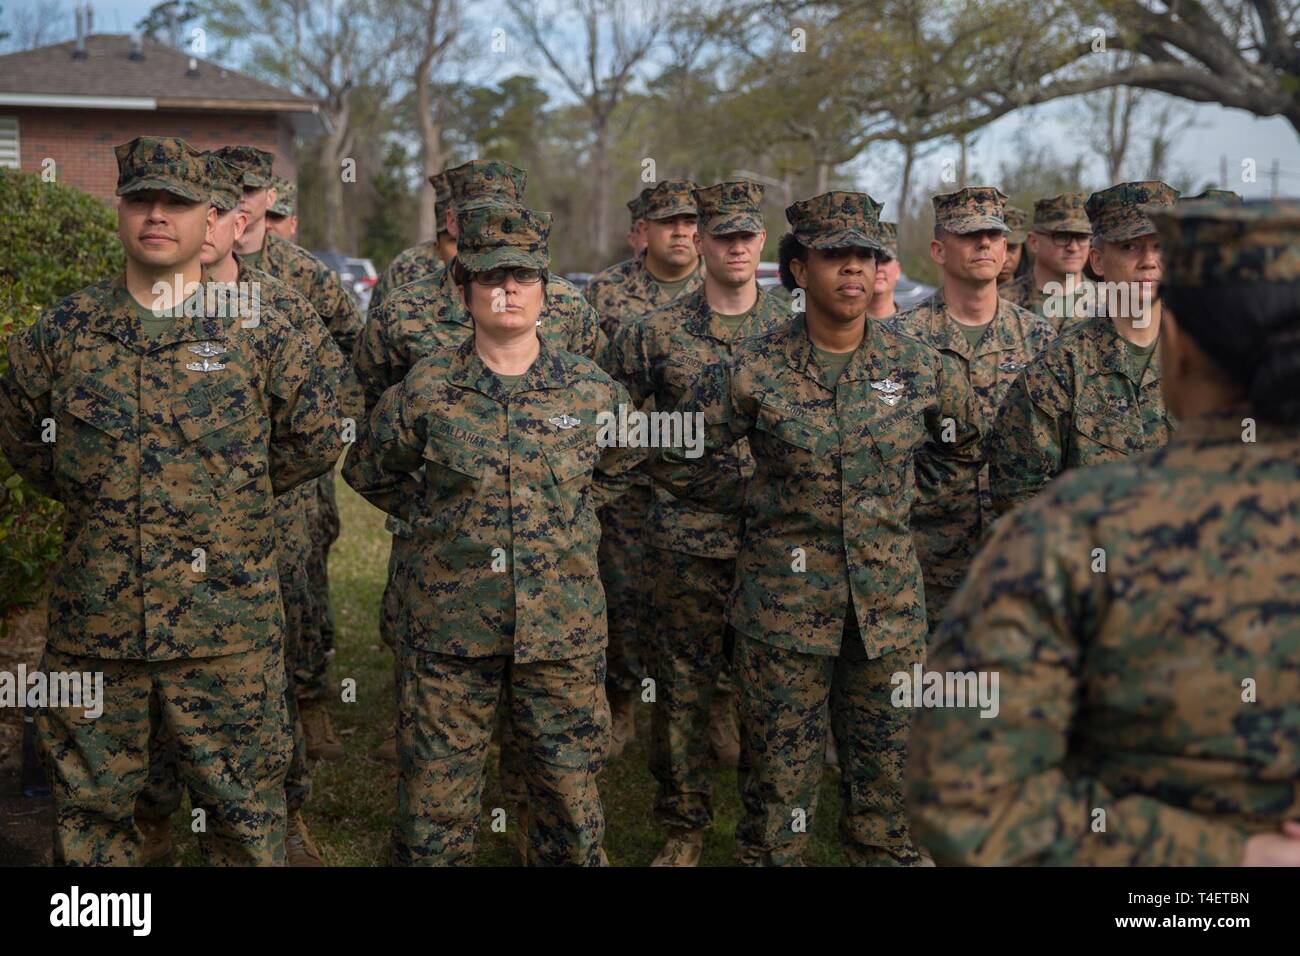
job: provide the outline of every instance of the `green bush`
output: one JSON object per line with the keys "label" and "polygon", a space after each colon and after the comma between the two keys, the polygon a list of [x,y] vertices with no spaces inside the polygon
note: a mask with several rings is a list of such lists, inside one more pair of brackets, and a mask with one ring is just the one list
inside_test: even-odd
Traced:
{"label": "green bush", "polygon": [[[122,270],[123,261],[114,212],[103,202],[73,188],[42,180],[39,176],[0,170],[0,339],[6,344],[0,355],[0,374],[7,366],[8,339],[12,333],[33,323],[43,310],[68,294]],[[49,567],[58,558],[61,539],[60,507],[28,485],[0,456],[0,619],[33,604],[40,598]]]}

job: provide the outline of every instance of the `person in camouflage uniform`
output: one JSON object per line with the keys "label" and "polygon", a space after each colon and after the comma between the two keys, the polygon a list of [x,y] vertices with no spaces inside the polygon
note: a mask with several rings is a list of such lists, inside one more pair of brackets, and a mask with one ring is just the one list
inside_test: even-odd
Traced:
{"label": "person in camouflage uniform", "polygon": [[[978,400],[980,429],[987,435],[1001,402],[1014,379],[1055,336],[1050,324],[999,297],[996,281],[1006,229],[1002,219],[1005,197],[994,187],[969,187],[933,197],[936,224],[930,254],[943,271],[943,284],[931,298],[889,321],[894,329],[917,338],[952,358],[972,387]],[[972,548],[993,520],[987,468],[978,475],[981,506],[974,528],[952,527],[949,535],[931,537],[917,543],[925,580],[927,614],[932,628],[936,625],[945,603],[960,582],[973,555]],[[917,507],[922,511],[934,505],[922,494]]]}
{"label": "person in camouflage uniform", "polygon": [[[352,354],[363,322],[360,314],[337,275],[309,252],[268,232],[265,213],[277,198],[271,184],[273,156],[252,146],[228,146],[216,151],[217,156],[242,171],[244,196],[240,204],[250,220],[235,250],[241,262],[281,280],[310,303],[345,356]],[[333,730],[325,702],[329,695],[326,673],[333,646],[333,618],[328,585],[328,550],[339,534],[339,517],[334,491],[334,475],[333,469],[320,476],[316,486],[317,499],[312,528],[313,548],[308,572],[316,613],[304,634],[303,649],[311,661],[312,680],[298,702],[312,758],[339,759],[344,752]]]}
{"label": "person in camouflage uniform", "polygon": [[630,224],[626,239],[629,247],[633,254],[633,259],[639,257],[646,247],[646,241],[644,203],[645,198],[650,193],[651,188],[647,187],[636,197],[626,203],[630,217]]}
{"label": "person in camouflage uniform", "polygon": [[[596,310],[605,336],[612,339],[620,327],[699,289],[703,279],[696,247],[697,211],[692,193],[697,184],[684,180],[663,180],[639,196],[647,246],[635,259],[611,267],[593,277],[586,287],[586,296]],[[650,628],[646,617],[652,576],[645,574],[645,523],[651,500],[650,479],[639,474],[627,494],[601,513],[600,572],[609,606],[609,693],[614,723],[611,757],[618,757],[636,736],[636,708],[643,668],[641,657]]]}
{"label": "person in camouflage uniform", "polygon": [[597,506],[621,489],[645,452],[607,445],[601,420],[630,399],[591,359],[555,348],[539,333],[550,217],[515,204],[493,203],[459,211],[461,229],[455,270],[474,324],[470,338],[432,351],[381,399],[344,464],[344,479],[375,504],[414,529],[401,579],[399,726],[400,773],[394,859],[402,865],[467,863],[472,856],[487,749],[500,707],[506,709],[521,753],[528,808],[528,859],[536,865],[602,865],[603,811],[594,779],[604,761],[610,727],[604,682],[605,612],[596,564]]}
{"label": "person in camouflage uniform", "polygon": [[994,720],[967,705],[924,709],[916,716],[907,781],[915,835],[940,864],[1115,866],[1300,865],[1300,577],[1296,573],[1300,516],[1300,201],[1169,205],[1167,192],[1150,212],[1162,244],[1161,390],[1181,425],[1167,446],[1070,473],[998,524],[953,603],[931,649],[930,668],[941,673],[998,673],[1000,705]]}
{"label": "person in camouflage uniform", "polygon": [[1010,282],[1015,276],[1021,264],[1026,238],[1026,227],[1029,219],[1027,211],[1005,203],[1003,210],[1003,220],[1006,227],[1006,254],[996,280],[999,285]]}
{"label": "person in camouflage uniform", "polygon": [[[651,770],[658,784],[654,815],[670,834],[653,865],[696,866],[703,847],[705,829],[713,824],[711,803],[713,762],[708,735],[711,725],[725,723],[731,695],[714,692],[729,658],[725,608],[734,580],[740,529],[737,515],[706,510],[656,487],[647,520],[648,573],[653,575],[647,671],[657,686],[651,714]],[[659,310],[620,325],[604,367],[628,389],[634,403],[667,411],[673,409],[701,369],[728,359],[734,348],[791,320],[787,304],[761,292],[755,278],[766,236],[761,207],[764,188],[758,184],[740,180],[693,191],[700,218],[699,245],[705,265],[704,285]],[[752,474],[754,464],[744,439],[712,462],[727,473]]]}
{"label": "person in camouflage uniform", "polygon": [[[436,237],[404,250],[395,257],[378,281],[371,295],[370,312],[375,313],[391,291],[421,277],[441,272],[456,255],[457,227],[455,209],[451,201],[452,194],[448,170],[432,175],[428,180],[435,192]],[[523,180],[521,176],[511,198],[522,199]],[[457,171],[465,171],[467,166],[460,166]]]}
{"label": "person in camouflage uniform", "polygon": [[[315,614],[307,570],[310,554],[310,520],[317,501],[311,481],[275,496],[277,567],[285,619],[283,647],[287,681],[285,703],[294,744],[285,782],[288,815],[286,853],[290,866],[324,866],[301,813],[310,792],[310,777],[306,743],[296,697],[313,677],[303,650],[302,638]],[[207,154],[207,170],[218,215],[203,244],[200,260],[214,283],[244,283],[273,305],[309,342],[313,361],[322,364],[332,375],[331,383],[343,414],[356,420],[361,416],[360,395],[349,364],[310,305],[276,278],[239,264],[232,251],[246,224],[246,216],[238,207],[242,192],[240,172],[214,155]],[[136,803],[136,822],[144,837],[141,863],[158,862],[171,856],[170,818],[181,806],[183,788],[173,740],[153,714],[148,783]]]}
{"label": "person in camouflage uniform", "polygon": [[[0,451],[28,481],[64,505],[64,555],[52,577],[48,635],[42,669],[48,672],[101,672],[105,679],[102,717],[87,720],[75,707],[50,706],[36,718],[56,807],[55,861],[68,864],[119,865],[138,862],[141,834],[133,819],[137,796],[147,782],[151,714],[173,738],[181,774],[205,820],[199,844],[209,863],[278,865],[284,863],[286,729],[282,602],[277,581],[273,499],[327,469],[343,451],[331,378],[312,358],[308,340],[269,302],[252,317],[212,306],[200,258],[205,232],[215,219],[206,157],[181,139],[142,137],[117,147],[120,234],[127,257],[126,273],[66,297],[9,340],[9,367],[0,383]],[[174,303],[155,292],[159,284],[190,293]]]}
{"label": "person in camouflage uniform", "polygon": [[992,506],[998,516],[1033,497],[1053,478],[1070,468],[1107,461],[1165,445],[1173,426],[1160,395],[1161,362],[1155,348],[1160,326],[1160,301],[1141,302],[1143,297],[1153,296],[1161,273],[1161,253],[1154,225],[1142,209],[1146,204],[1173,205],[1178,193],[1163,182],[1123,183],[1090,195],[1086,207],[1093,231],[1090,259],[1094,271],[1104,281],[1087,286],[1084,294],[1093,296],[1094,308],[1113,296],[1117,309],[1074,324],[1024,370],[1006,393],[987,443]]}
{"label": "person in camouflage uniform", "polygon": [[297,188],[295,184],[278,177],[273,177],[272,184],[276,194],[276,201],[268,207],[266,214],[267,228],[269,232],[289,242],[295,242],[298,228],[298,216],[296,210],[296,202]]}
{"label": "person in camouflage uniform", "polygon": [[1023,275],[1000,286],[999,296],[1046,319],[1058,333],[1072,319],[1069,295],[1073,292],[1081,293],[1087,280],[1082,271],[1087,260],[1091,228],[1085,209],[1086,197],[1080,193],[1068,193],[1035,201],[1033,224],[1026,242],[1034,260],[1032,268]]}
{"label": "person in camouflage uniform", "polygon": [[[749,866],[798,864],[817,801],[825,743],[827,702],[839,749],[843,803],[840,834],[854,863],[914,865],[922,861],[911,840],[901,794],[910,714],[890,705],[890,674],[924,661],[926,628],[921,571],[913,538],[936,529],[910,516],[917,482],[947,507],[929,513],[928,522],[970,527],[977,522],[976,475],[981,461],[976,398],[954,359],[865,315],[880,247],[878,205],[863,193],[832,192],[791,205],[785,212],[793,230],[781,240],[782,269],[805,293],[806,312],[775,331],[737,346],[731,363],[702,369],[677,409],[704,414],[707,455],[693,461],[672,448],[650,459],[648,468],[672,493],[744,519],[727,619],[736,632],[742,744],[740,778],[744,815],[736,833],[738,859]],[[743,497],[738,492],[739,475],[715,467],[714,456],[726,454],[740,439],[748,439],[756,468]]]}
{"label": "person in camouflage uniform", "polygon": [[897,224],[880,221],[880,232],[882,255],[877,265],[871,301],[868,307],[868,318],[873,319],[890,319],[897,311],[894,295],[898,281],[901,275],[901,266],[898,249]]}

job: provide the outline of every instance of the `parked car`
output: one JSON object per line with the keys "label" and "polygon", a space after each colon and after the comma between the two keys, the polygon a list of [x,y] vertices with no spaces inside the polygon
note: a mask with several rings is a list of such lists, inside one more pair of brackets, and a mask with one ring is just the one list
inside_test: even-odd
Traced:
{"label": "parked car", "polygon": [[330,251],[318,251],[312,253],[340,276],[341,282],[354,299],[359,308],[363,313],[367,310],[373,290],[378,281],[379,275],[370,259],[350,257],[338,252]]}
{"label": "parked car", "polygon": [[574,272],[565,274],[564,278],[580,289],[585,287],[590,281],[594,274],[585,272]]}

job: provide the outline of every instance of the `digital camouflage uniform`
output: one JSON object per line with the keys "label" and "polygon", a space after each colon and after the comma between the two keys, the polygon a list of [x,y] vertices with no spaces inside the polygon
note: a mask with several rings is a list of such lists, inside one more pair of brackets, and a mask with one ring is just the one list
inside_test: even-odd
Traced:
{"label": "digital camouflage uniform", "polygon": [[[653,578],[645,572],[645,523],[651,500],[650,480],[639,474],[626,494],[601,512],[600,573],[609,607],[609,677],[611,694],[624,699],[640,690],[639,681],[643,667],[640,658],[649,624],[644,620]],[[611,340],[621,327],[672,302],[674,295],[660,284],[646,268],[646,253],[611,267],[592,277],[584,292],[598,315],[603,334]],[[640,195],[642,217],[650,221],[697,213],[692,191],[696,184],[683,180],[664,180]],[[687,296],[702,287],[702,273],[697,271],[677,293],[677,297]]]}
{"label": "digital camouflage uniform", "polygon": [[[123,276],[88,287],[60,301],[9,341],[9,367],[0,386],[0,447],[23,477],[64,505],[64,557],[51,580],[49,628],[43,670],[104,672],[104,715],[86,720],[79,709],[49,708],[37,721],[56,807],[55,859],[60,863],[127,864],[135,861],[141,839],[132,814],[146,776],[151,709],[176,739],[182,775],[207,823],[199,843],[210,863],[277,864],[284,862],[284,777],[288,754],[281,638],[284,622],[277,579],[273,497],[324,471],[342,453],[336,400],[327,373],[312,361],[307,340],[266,304],[252,328],[242,318],[199,315],[175,318],[157,337],[147,341]],[[182,141],[149,137],[118,146],[119,195],[138,189],[164,189],[205,205],[210,199],[204,156]],[[55,421],[54,441],[42,441],[46,418]]]}
{"label": "digital camouflage uniform", "polygon": [[278,177],[273,177],[272,183],[277,192],[277,201],[269,207],[268,213],[281,217],[286,217],[294,215],[296,207],[296,200],[297,188],[295,184]]}
{"label": "digital camouflage uniform", "polygon": [[[927,300],[888,320],[897,331],[916,338],[954,359],[973,389],[979,408],[981,433],[990,431],[1000,403],[1014,379],[1055,336],[1051,325],[1029,312],[999,298],[996,313],[975,346],[971,346],[959,323],[948,313],[943,287]],[[927,615],[932,628],[936,626],[944,604],[963,577],[971,557],[969,542],[978,541],[994,519],[986,467],[979,472],[980,510],[975,528],[952,527],[951,534],[918,541],[918,554],[925,576]],[[970,187],[957,192],[934,197],[936,224],[957,235],[991,228],[1002,222],[1003,196],[992,187]],[[923,497],[917,508],[924,509],[931,506]]]}
{"label": "digital camouflage uniform", "polygon": [[[1244,405],[1187,419],[1165,447],[1067,475],[998,525],[952,605],[930,653],[932,670],[998,672],[1000,705],[996,719],[982,719],[972,707],[927,708],[917,716],[907,785],[916,835],[940,863],[969,865],[1240,866],[1246,839],[1300,817],[1300,577],[1295,573],[1300,509],[1300,428],[1270,423]],[[1153,213],[1162,234],[1165,284],[1187,288],[1300,280],[1300,203],[1264,202]],[[1097,548],[1105,553],[1105,573],[1096,571]]]}
{"label": "digital camouflage uniform", "polygon": [[[710,826],[713,759],[707,735],[715,683],[727,667],[724,645],[726,603],[733,585],[740,534],[739,514],[715,512],[655,487],[647,518],[648,576],[653,576],[646,669],[657,685],[652,715],[651,770],[659,785],[654,810],[659,821],[670,828],[693,830]],[[729,359],[736,344],[767,334],[791,319],[787,304],[759,291],[755,304],[735,332],[711,309],[703,287],[644,317],[631,320],[619,327],[604,367],[628,389],[635,405],[672,411],[703,369]],[[694,191],[702,229],[714,235],[763,231],[761,208],[763,186],[748,182],[732,182]],[[745,438],[711,460],[714,466],[742,479],[753,474],[753,460]]]}
{"label": "digital camouflage uniform", "polygon": [[[406,592],[399,603],[399,819],[395,841],[396,862],[408,864],[468,863],[478,823],[484,763],[500,702],[508,712],[520,754],[528,808],[529,862],[595,866],[602,862],[603,813],[595,781],[605,757],[610,721],[603,691],[605,612],[595,560],[599,528],[594,509],[627,482],[619,476],[637,467],[643,451],[598,447],[598,416],[628,402],[627,393],[587,358],[553,348],[541,336],[539,356],[513,388],[484,365],[471,338],[428,354],[382,398],[345,463],[344,478],[371,502],[406,522],[414,531],[400,581]],[[460,212],[460,258],[471,273],[503,266],[546,267],[550,218],[515,205],[494,204]]]}
{"label": "digital camouflage uniform", "polygon": [[[305,482],[275,497],[275,524],[277,543],[277,569],[285,617],[283,644],[287,682],[286,707],[293,740],[293,750],[285,781],[287,808],[290,813],[302,807],[311,791],[305,739],[296,698],[314,677],[302,649],[303,636],[312,626],[316,614],[307,572],[311,551],[310,522],[317,503],[313,483]],[[347,361],[310,305],[287,286],[263,272],[240,265],[237,280],[256,287],[260,300],[266,302],[307,338],[313,360],[332,373],[331,383],[343,414],[357,420],[361,415],[359,390]],[[150,742],[148,783],[137,802],[136,819],[168,820],[181,806],[183,789],[174,741],[155,713]],[[212,204],[224,213],[234,209],[240,200],[240,172],[215,156],[208,153],[208,173],[212,188]]]}
{"label": "digital camouflage uniform", "polygon": [[[913,538],[947,524],[970,528],[977,520],[976,476],[981,459],[977,401],[957,362],[883,323],[867,321],[864,337],[832,388],[827,386],[804,320],[799,317],[769,335],[737,346],[731,364],[703,369],[678,407],[705,414],[708,454],[693,462],[672,449],[650,460],[650,470],[675,493],[744,519],[727,619],[737,633],[736,670],[740,687],[742,820],[737,830],[738,857],[743,864],[798,864],[805,841],[798,824],[811,828],[824,758],[827,698],[839,752],[843,809],[840,832],[855,863],[918,863],[901,797],[909,714],[890,705],[890,674],[924,660],[926,628],[921,571]],[[878,249],[878,205],[864,194],[833,192],[789,206],[786,214],[800,243],[813,249],[852,246]],[[714,466],[712,455],[725,454],[742,438],[748,439],[756,467],[741,504],[734,479]],[[911,517],[917,480],[938,504],[924,520]],[[946,419],[953,422],[951,441],[943,441]]]}
{"label": "digital camouflage uniform", "polygon": [[[1025,274],[1000,286],[998,291],[1000,297],[1045,319],[1058,333],[1070,320],[1069,313],[1074,312],[1080,303],[1078,297],[1072,301],[1063,294],[1048,296],[1040,288],[1031,267]],[[1085,196],[1080,193],[1068,193],[1035,201],[1032,230],[1039,233],[1040,241],[1051,242],[1050,234],[1054,232],[1066,232],[1090,235],[1091,229],[1085,210]],[[1083,286],[1089,282],[1082,274],[1076,277],[1078,294],[1082,295]]]}
{"label": "digital camouflage uniform", "polygon": [[[438,254],[438,235],[445,231],[445,217],[451,198],[451,190],[448,181],[448,173],[445,171],[428,178],[435,191],[436,199],[435,205],[436,233],[434,238],[419,243],[404,250],[395,257],[378,281],[372,293],[370,301],[370,313],[374,314],[391,291],[424,276],[441,272],[447,267]],[[524,174],[519,170],[520,176],[517,192],[512,198],[522,200]]]}
{"label": "digital camouflage uniform", "polygon": [[[1158,351],[1146,362],[1134,362],[1113,321],[1104,315],[1072,325],[1019,374],[1007,392],[986,444],[993,509],[998,516],[1033,497],[1050,481],[1067,469],[1113,460],[1166,444],[1173,426],[1160,393],[1161,366]],[[1141,207],[1148,202],[1171,206],[1177,194],[1163,183],[1128,183],[1094,194],[1087,203],[1096,238],[1117,242],[1152,233],[1155,229]]]}

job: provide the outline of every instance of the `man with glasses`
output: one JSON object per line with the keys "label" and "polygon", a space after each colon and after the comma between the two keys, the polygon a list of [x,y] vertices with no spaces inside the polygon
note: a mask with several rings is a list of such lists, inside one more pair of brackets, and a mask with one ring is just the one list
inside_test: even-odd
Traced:
{"label": "man with glasses", "polygon": [[526,795],[527,860],[540,865],[603,865],[604,818],[595,780],[604,763],[609,737],[609,710],[604,692],[606,627],[605,603],[596,566],[600,531],[595,509],[622,491],[645,452],[603,444],[601,418],[631,400],[593,361],[560,349],[537,333],[544,306],[550,217],[510,202],[459,210],[459,252],[452,268],[472,324],[468,338],[433,351],[382,397],[345,462],[344,479],[379,508],[400,518],[412,531],[399,584],[399,780],[395,862],[407,865],[458,865],[472,860],[488,747],[500,710],[509,717]]}
{"label": "man with glasses", "polygon": [[[1034,260],[1030,271],[998,288],[1001,297],[1044,318],[1059,332],[1076,310],[1087,280],[1082,272],[1088,257],[1091,228],[1084,208],[1085,198],[1082,193],[1067,193],[1059,196],[1039,200],[1035,203],[1033,224],[1026,241]],[[1071,289],[1078,290],[1072,300],[1065,294]]]}
{"label": "man with glasses", "polygon": [[[931,298],[890,320],[891,326],[924,342],[953,359],[974,391],[979,404],[981,432],[988,433],[1007,389],[1027,363],[1055,336],[1050,326],[1037,316],[1001,298],[995,282],[1004,257],[1007,230],[1003,218],[1005,196],[994,187],[972,187],[933,197],[935,224],[930,256],[943,272],[943,284]],[[973,528],[951,527],[950,533],[918,539],[918,549],[925,578],[927,614],[932,627],[936,626],[942,607],[963,576],[977,542],[993,518],[986,468],[979,471],[980,508]],[[923,510],[942,505],[922,496],[917,508]]]}
{"label": "man with glasses", "polygon": [[1074,323],[1018,377],[1005,397],[987,444],[993,510],[1000,515],[1035,496],[1057,476],[1071,468],[1109,461],[1166,445],[1173,427],[1160,393],[1161,365],[1156,350],[1161,321],[1161,305],[1155,296],[1162,273],[1160,242],[1146,209],[1172,206],[1179,193],[1163,182],[1151,181],[1120,184],[1090,195],[1086,207],[1093,231],[1090,265],[1099,278],[1089,297],[1102,314]]}

